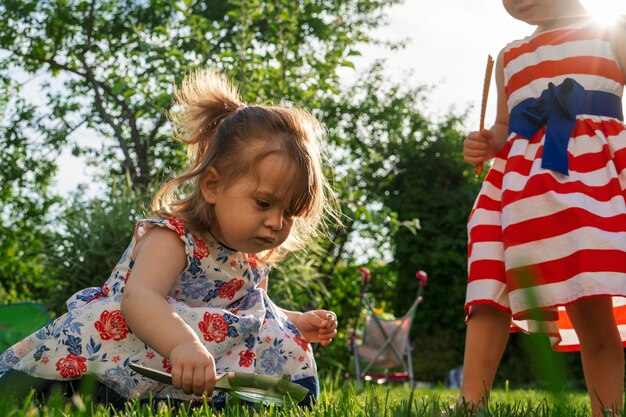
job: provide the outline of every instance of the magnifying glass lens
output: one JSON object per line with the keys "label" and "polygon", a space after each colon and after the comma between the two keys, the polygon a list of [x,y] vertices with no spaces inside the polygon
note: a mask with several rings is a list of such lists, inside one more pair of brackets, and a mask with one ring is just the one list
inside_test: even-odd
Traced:
{"label": "magnifying glass lens", "polygon": [[248,392],[236,390],[237,391],[231,391],[231,396],[242,400],[251,402],[255,403],[274,404],[280,407],[283,405],[283,400],[272,395],[267,395],[254,392]]}

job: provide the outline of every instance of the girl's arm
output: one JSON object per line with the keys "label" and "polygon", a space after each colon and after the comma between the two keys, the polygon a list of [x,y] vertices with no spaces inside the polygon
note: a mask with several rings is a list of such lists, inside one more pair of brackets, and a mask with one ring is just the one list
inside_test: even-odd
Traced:
{"label": "girl's arm", "polygon": [[122,313],[127,323],[137,337],[172,363],[172,377],[174,387],[183,389],[185,393],[195,393],[199,395],[204,392],[211,393],[215,382],[215,367],[213,358],[193,331],[173,310],[165,298],[176,279],[186,267],[187,260],[183,243],[173,231],[155,227],[147,232],[138,242],[133,253],[134,265],[125,289],[121,304]]}
{"label": "girl's arm", "polygon": [[464,157],[465,161],[473,165],[481,164],[495,157],[504,144],[508,136],[508,112],[509,114],[504,86],[503,57],[503,52],[500,52],[496,61],[495,69],[495,73],[497,92],[497,109],[495,121],[491,129],[484,129],[480,131],[471,132],[464,141],[463,148]]}
{"label": "girl's arm", "polygon": [[[279,307],[288,318],[298,329],[307,340],[312,343],[318,342],[324,346],[327,346],[337,334],[338,323],[336,314],[331,311],[325,310],[314,310],[305,312],[291,311]],[[257,286],[267,292],[267,283],[268,279],[266,278]]]}

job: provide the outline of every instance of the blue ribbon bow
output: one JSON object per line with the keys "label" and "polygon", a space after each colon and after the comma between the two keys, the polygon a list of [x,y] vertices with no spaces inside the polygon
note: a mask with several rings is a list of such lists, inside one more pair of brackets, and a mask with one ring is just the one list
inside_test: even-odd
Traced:
{"label": "blue ribbon bow", "polygon": [[613,94],[600,91],[586,91],[577,81],[567,77],[560,85],[556,86],[550,82],[548,88],[542,92],[539,98],[530,98],[521,102],[511,110],[509,118],[509,133],[513,132],[527,139],[531,138],[541,127],[546,126],[545,138],[541,168],[550,169],[568,176],[568,155],[567,151],[568,143],[574,129],[577,115],[582,114],[589,114],[612,117],[623,120],[621,98]]}

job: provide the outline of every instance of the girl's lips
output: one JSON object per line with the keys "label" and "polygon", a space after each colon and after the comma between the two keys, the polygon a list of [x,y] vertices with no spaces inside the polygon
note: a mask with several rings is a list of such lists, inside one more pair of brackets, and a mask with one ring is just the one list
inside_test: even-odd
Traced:
{"label": "girl's lips", "polygon": [[269,237],[258,237],[260,238],[256,238],[265,244],[269,245],[274,243],[274,239]]}

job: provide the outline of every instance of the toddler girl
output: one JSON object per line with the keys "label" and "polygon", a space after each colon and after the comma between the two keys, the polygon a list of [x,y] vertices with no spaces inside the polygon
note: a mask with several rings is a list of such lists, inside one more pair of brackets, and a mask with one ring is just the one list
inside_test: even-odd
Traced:
{"label": "toddler girl", "polygon": [[[279,377],[287,376],[310,391],[303,404],[309,404],[319,394],[315,360],[309,342],[331,343],[338,325],[334,313],[320,309],[303,313],[278,308],[266,295],[270,262],[304,246],[317,230],[327,206],[329,188],[322,171],[319,145],[320,125],[306,110],[276,106],[245,106],[234,87],[218,73],[204,71],[188,78],[176,96],[182,111],[174,117],[188,146],[191,163],[186,171],[159,190],[153,202],[156,217],[138,221],[132,241],[104,285],[79,291],[66,302],[70,311],[9,349],[0,357],[0,386],[32,386],[45,393],[55,381],[77,380],[87,374],[95,375],[100,384],[99,399],[120,405],[128,398],[164,398],[183,401],[198,400],[204,394],[217,405],[225,404],[225,393],[212,393],[217,375],[231,371],[252,372]],[[134,373],[128,363],[136,363],[172,373],[173,386],[161,384]]]}

